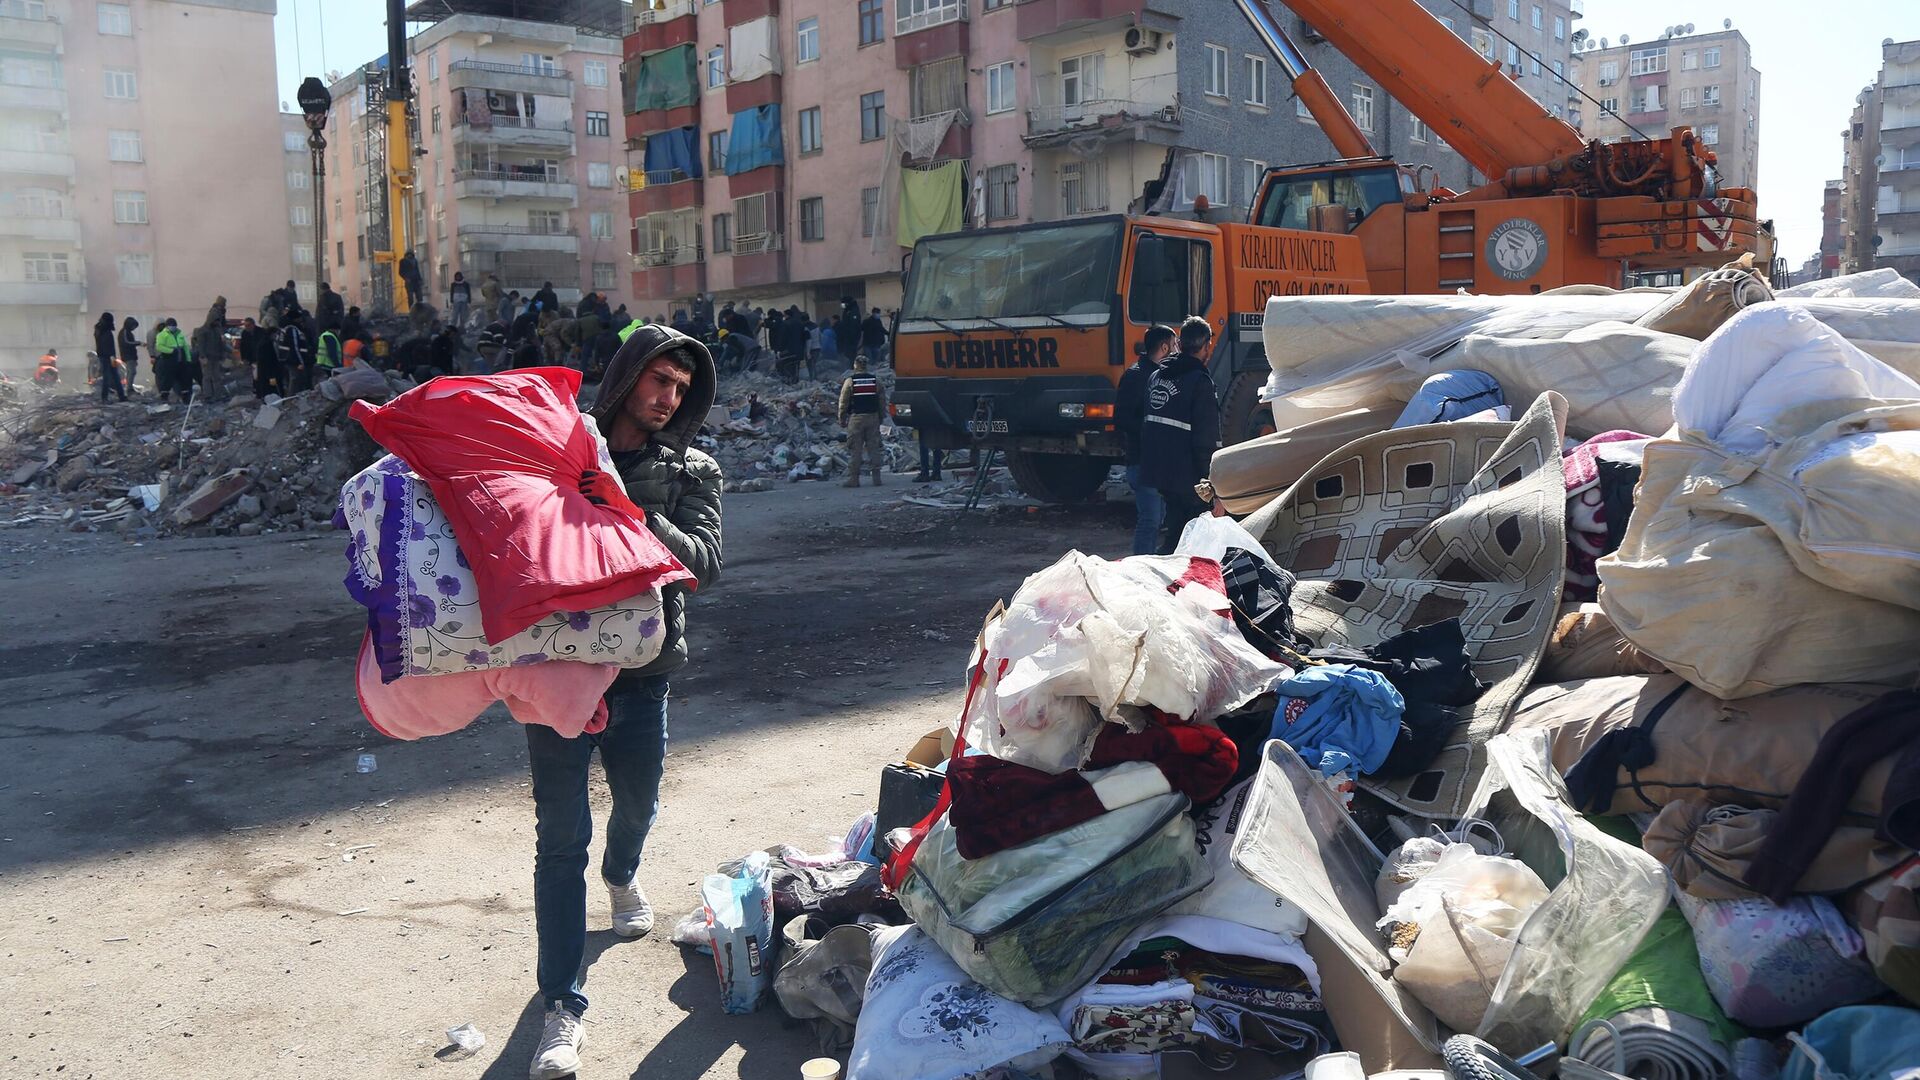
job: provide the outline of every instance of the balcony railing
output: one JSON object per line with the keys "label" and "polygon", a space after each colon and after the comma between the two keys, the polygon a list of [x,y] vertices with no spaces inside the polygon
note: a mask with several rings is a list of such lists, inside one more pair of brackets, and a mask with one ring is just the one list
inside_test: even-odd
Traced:
{"label": "balcony railing", "polygon": [[737,235],[733,240],[732,250],[735,255],[753,255],[783,250],[782,234],[778,232],[758,233]]}
{"label": "balcony railing", "polygon": [[457,113],[453,119],[453,127],[477,126],[484,130],[486,127],[560,133],[571,133],[574,129],[570,120],[554,121],[539,120],[514,114],[492,114],[490,125],[472,125],[471,118],[465,113]]}
{"label": "balcony railing", "polygon": [[637,27],[658,24],[677,18],[697,14],[700,0],[666,0],[664,7],[659,10],[642,10],[636,13],[633,24]]}
{"label": "balcony railing", "polygon": [[577,229],[570,227],[561,227],[505,224],[489,225],[461,225],[458,230],[459,235],[512,235],[577,237]]}
{"label": "balcony railing", "polygon": [[[630,190],[641,190],[645,188],[657,187],[687,182],[701,178],[679,169],[666,170],[629,170]],[[644,178],[644,185],[635,185],[632,181]]]}
{"label": "balcony railing", "polygon": [[908,13],[907,9],[912,5],[912,0],[901,0],[899,6],[901,11],[896,20],[896,35],[902,35],[952,22],[968,19],[968,0],[919,0],[922,11]]}
{"label": "balcony railing", "polygon": [[529,183],[572,184],[571,180],[562,175],[553,175],[543,172],[504,170],[461,169],[453,172],[454,181],[475,180],[504,181]]}
{"label": "balcony railing", "polygon": [[633,256],[635,266],[642,269],[667,266],[686,265],[704,261],[704,250],[701,245],[693,244],[638,253]]}
{"label": "balcony railing", "polygon": [[562,79],[571,81],[573,77],[572,73],[564,68],[546,69],[519,65],[470,60],[457,60],[448,65],[449,71],[477,71],[500,74],[534,76]]}
{"label": "balcony railing", "polygon": [[1035,133],[1056,131],[1080,126],[1097,124],[1103,117],[1118,116],[1149,120],[1176,126],[1182,123],[1182,112],[1177,104],[1134,101],[1120,98],[1094,98],[1070,105],[1063,104],[1032,107],[1028,110],[1029,130]]}

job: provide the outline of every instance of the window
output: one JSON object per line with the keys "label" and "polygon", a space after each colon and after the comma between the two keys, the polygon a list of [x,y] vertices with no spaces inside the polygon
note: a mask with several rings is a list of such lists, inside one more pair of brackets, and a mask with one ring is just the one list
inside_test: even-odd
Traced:
{"label": "window", "polygon": [[1471,34],[1473,50],[1489,60],[1493,60],[1496,55],[1494,40],[1490,32],[1475,27]]}
{"label": "window", "polygon": [[1206,94],[1218,97],[1226,97],[1229,93],[1229,54],[1227,49],[1207,43],[1205,47],[1208,66],[1207,73]]}
{"label": "window", "polygon": [[[139,131],[115,130],[109,132],[109,160],[119,162],[139,162],[143,160],[141,138]],[[289,142],[301,142],[298,133],[288,132]],[[296,145],[289,148],[297,150],[303,147]]]}
{"label": "window", "polygon": [[1719,125],[1715,123],[1709,123],[1701,126],[1698,130],[1700,141],[1704,144],[1710,146],[1718,145],[1719,139]]}
{"label": "window", "polygon": [[881,42],[884,38],[884,0],[859,0],[858,11],[859,45],[863,47]]}
{"label": "window", "polygon": [[147,224],[149,220],[146,193],[142,191],[114,191],[114,219],[117,224]]}
{"label": "window", "polygon": [[124,286],[151,286],[153,282],[152,255],[144,254],[124,254],[117,257],[116,261],[120,283]]}
{"label": "window", "polygon": [[1189,315],[1205,310],[1211,305],[1211,248],[1206,243],[1146,232],[1137,238],[1129,293],[1128,318],[1135,323],[1165,323],[1176,326]]}
{"label": "window", "polygon": [[824,240],[825,234],[824,211],[824,199],[820,197],[801,198],[798,205],[801,237],[802,242],[814,242]]}
{"label": "window", "polygon": [[434,208],[435,233],[437,238],[442,240],[446,239],[447,231],[445,205],[439,205]]}
{"label": "window", "polygon": [[588,162],[587,167],[587,183],[590,188],[610,188],[612,184],[612,168],[610,163],[604,162]]}
{"label": "window", "polygon": [[1637,113],[1658,112],[1663,111],[1661,83],[1634,89],[1632,96],[1631,111]]}
{"label": "window", "polygon": [[332,220],[336,223],[340,221],[342,216],[342,201],[340,197],[336,195],[332,204]]}
{"label": "window", "polygon": [[1184,165],[1186,193],[1189,199],[1204,194],[1213,207],[1224,207],[1230,205],[1230,194],[1228,190],[1230,159],[1223,155],[1208,153],[1197,153],[1186,157]]}
{"label": "window", "polygon": [[617,270],[615,264],[610,262],[593,262],[592,267],[592,274],[593,288],[597,290],[610,290],[616,288],[617,284],[616,274]]}
{"label": "window", "polygon": [[987,199],[986,214],[988,221],[1003,221],[1018,218],[1018,166],[1013,163],[989,167],[986,173],[986,189]]}
{"label": "window", "polygon": [[1699,66],[1699,58],[1697,50],[1683,50],[1681,54],[1680,70],[1696,70]]}
{"label": "window", "polygon": [[987,113],[991,115],[1011,111],[1017,107],[1017,95],[1015,85],[1015,66],[1012,60],[987,67],[986,80]]}
{"label": "window", "polygon": [[1317,120],[1313,115],[1307,104],[1303,99],[1296,97],[1296,116],[1300,119],[1317,124]]}
{"label": "window", "polygon": [[66,283],[72,280],[68,254],[61,252],[24,252],[23,257],[26,280],[30,282],[47,283]]}
{"label": "window", "polygon": [[1555,76],[1559,79],[1564,80],[1566,76],[1564,63],[1558,60],[1554,60],[1551,65]]}
{"label": "window", "polygon": [[709,90],[723,87],[726,81],[725,66],[725,47],[717,46],[708,51],[705,58],[706,78],[706,86]]}
{"label": "window", "polygon": [[587,136],[610,137],[610,116],[608,112],[602,111],[586,111],[585,116],[585,128]]}
{"label": "window", "polygon": [[1537,30],[1543,28],[1543,11],[1540,5],[1536,4],[1531,6],[1531,24],[1533,28]]}
{"label": "window", "polygon": [[1717,83],[1703,88],[1702,93],[1702,105],[1709,107],[1716,107],[1720,105],[1721,99],[1720,87]]}
{"label": "window", "polygon": [[56,219],[65,218],[67,213],[66,196],[60,190],[45,188],[26,188],[15,193],[13,203],[14,213],[21,217],[43,219]]}
{"label": "window", "polygon": [[877,231],[881,190],[877,187],[866,187],[861,190],[861,236],[872,237]]}
{"label": "window", "polygon": [[1556,41],[1565,40],[1566,36],[1566,22],[1563,16],[1555,15],[1553,21],[1553,36]]}
{"label": "window", "polygon": [[1064,163],[1060,169],[1061,191],[1061,207],[1063,214],[1071,215],[1105,211],[1107,207],[1107,193],[1104,157]]}
{"label": "window", "polygon": [[528,215],[528,227],[530,233],[542,235],[562,234],[564,230],[563,212],[558,210],[529,210]]}
{"label": "window", "polygon": [[1375,131],[1374,116],[1375,91],[1372,87],[1355,84],[1352,89],[1352,116],[1359,128],[1365,132]]}
{"label": "window", "polygon": [[546,75],[554,75],[558,74],[558,67],[554,56],[532,53],[522,53],[521,66],[523,71]]}
{"label": "window", "polygon": [[801,110],[797,117],[797,125],[799,141],[799,152],[803,155],[821,153],[823,146],[822,119],[821,108],[817,106]]}
{"label": "window", "polygon": [[1417,117],[1409,115],[1409,138],[1412,143],[1423,144],[1429,142],[1430,132],[1424,121]]}
{"label": "window", "polygon": [[883,90],[861,94],[860,101],[861,142],[866,142],[878,140],[885,137],[886,131],[884,95]]}
{"label": "window", "polygon": [[711,234],[713,251],[717,253],[731,252],[732,248],[732,215],[728,213],[719,213],[712,216]]}
{"label": "window", "polygon": [[137,79],[135,71],[109,70],[104,71],[105,96],[110,99],[123,100],[137,100]]}
{"label": "window", "polygon": [[1540,62],[1537,56],[1529,54],[1529,68],[1530,74],[1536,76],[1540,75],[1542,70]]}
{"label": "window", "polygon": [[436,50],[428,52],[428,65],[429,81],[438,81],[440,74],[439,55]]}
{"label": "window", "polygon": [[1521,17],[1519,0],[1508,0],[1507,6],[1508,12],[1508,17],[1517,22]]}
{"label": "window", "polygon": [[1247,87],[1245,100],[1246,104],[1264,108],[1268,105],[1267,92],[1267,61],[1259,56],[1247,55]]}
{"label": "window", "polygon": [[733,218],[738,227],[734,243],[738,253],[752,254],[778,250],[773,238],[779,227],[776,217],[780,204],[772,202],[767,194],[759,194],[734,200]]}
{"label": "window", "polygon": [[588,86],[603,87],[608,86],[609,65],[604,61],[596,60],[586,60],[583,65],[583,83]]}
{"label": "window", "polygon": [[613,216],[611,212],[591,212],[589,219],[589,235],[591,239],[611,239],[613,235]]}
{"label": "window", "polygon": [[296,265],[305,266],[313,266],[315,259],[315,252],[314,245],[309,243],[297,243],[291,246],[293,261]]}
{"label": "window", "polygon": [[283,135],[283,148],[288,152],[300,152],[307,149],[307,136],[297,131],[285,131]]}
{"label": "window", "polygon": [[302,204],[292,204],[290,208],[290,224],[295,227],[306,227],[311,225],[311,208]]}
{"label": "window", "polygon": [[958,20],[964,16],[965,6],[964,0],[897,0],[896,34],[904,34]]}
{"label": "window", "polygon": [[965,106],[965,70],[963,57],[955,57],[913,67],[909,73],[909,86],[912,118],[917,119],[949,111],[962,110]]}
{"label": "window", "polygon": [[102,34],[122,36],[132,36],[133,29],[130,5],[123,3],[100,2],[96,5],[98,32]]}
{"label": "window", "polygon": [[1721,67],[1721,47],[1709,47],[1704,50],[1704,67],[1711,69]]}
{"label": "window", "polygon": [[819,60],[820,54],[819,21],[817,17],[801,20],[797,25],[797,40],[796,63],[806,63]]}
{"label": "window", "polygon": [[442,111],[440,106],[436,105],[432,107],[430,115],[430,133],[437,134],[442,130]]}
{"label": "window", "polygon": [[1251,206],[1256,197],[1267,166],[1265,162],[1249,159],[1242,162],[1242,187],[1245,205]]}
{"label": "window", "polygon": [[1606,85],[1616,82],[1619,77],[1619,65],[1617,61],[1606,61],[1601,64],[1599,70],[1599,79],[1602,85]]}
{"label": "window", "polygon": [[1088,102],[1104,98],[1103,79],[1104,55],[1098,53],[1064,59],[1060,63],[1061,102],[1067,118],[1076,118],[1081,115],[1080,108]]}
{"label": "window", "polygon": [[724,171],[729,131],[713,131],[708,134],[708,167],[710,171],[716,173]]}
{"label": "window", "polygon": [[1697,96],[1694,88],[1688,87],[1680,91],[1678,104],[1681,109],[1685,110],[1695,108],[1697,104]]}
{"label": "window", "polygon": [[1603,115],[1618,115],[1618,97],[1607,97],[1600,99],[1600,107]]}
{"label": "window", "polygon": [[1665,47],[1645,49],[1635,49],[1630,52],[1629,75],[1651,74],[1668,70],[1668,56]]}

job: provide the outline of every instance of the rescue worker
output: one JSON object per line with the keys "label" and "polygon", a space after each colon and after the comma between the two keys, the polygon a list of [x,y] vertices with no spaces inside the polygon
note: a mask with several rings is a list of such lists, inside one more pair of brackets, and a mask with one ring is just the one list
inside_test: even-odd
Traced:
{"label": "rescue worker", "polygon": [[559,300],[551,281],[546,281],[541,288],[534,295],[532,299],[540,305],[542,311],[556,311],[559,306]]}
{"label": "rescue worker", "polygon": [[94,327],[95,351],[99,375],[100,400],[102,404],[108,403],[110,394],[117,394],[120,401],[127,401],[127,394],[115,362],[117,345],[115,321],[111,312],[103,312]]}
{"label": "rescue worker", "polygon": [[288,394],[311,388],[312,377],[308,362],[312,349],[310,338],[300,320],[289,320],[284,323],[275,337],[274,346],[279,368],[279,381]]}
{"label": "rescue worker", "polygon": [[856,359],[840,391],[838,411],[841,424],[846,427],[849,458],[849,475],[843,486],[856,488],[860,486],[860,475],[863,462],[870,454],[873,485],[881,486],[882,449],[879,430],[881,418],[886,412],[885,393],[878,379],[868,371],[869,363],[865,356]]}
{"label": "rescue worker", "polygon": [[315,355],[313,378],[318,379],[329,378],[336,374],[344,361],[344,345],[338,329],[329,329],[321,332],[318,337]]}
{"label": "rescue worker", "polygon": [[464,329],[471,301],[471,286],[466,281],[462,272],[456,271],[449,289],[449,302],[453,327]]}
{"label": "rescue worker", "polygon": [[409,309],[419,306],[423,291],[422,275],[418,261],[413,251],[409,249],[404,254],[398,264],[398,273],[406,290]]}
{"label": "rescue worker", "polygon": [[200,359],[200,368],[193,373],[197,382],[203,380],[203,395],[212,400],[225,400],[228,396],[225,384],[224,365],[227,353],[226,330],[226,298],[219,295],[209,309],[206,321],[196,331],[192,344]]}
{"label": "rescue worker", "polygon": [[1170,555],[1187,523],[1210,509],[1195,492],[1194,486],[1208,475],[1212,455],[1218,444],[1219,416],[1213,381],[1205,362],[1212,343],[1212,329],[1203,317],[1191,316],[1182,323],[1178,337],[1180,351],[1169,358],[1151,378],[1146,391],[1146,410],[1141,432],[1140,482],[1157,489],[1165,502],[1164,533],[1157,553]]}
{"label": "rescue worker", "polygon": [[510,321],[510,316],[501,312],[505,296],[496,274],[489,271],[481,287],[482,307],[483,319],[505,322]]}
{"label": "rescue worker", "polygon": [[36,385],[44,389],[50,389],[58,384],[60,380],[58,365],[57,349],[51,347],[39,360],[33,380]]}
{"label": "rescue worker", "polygon": [[180,401],[185,402],[191,399],[195,373],[191,351],[186,336],[178,327],[177,319],[169,317],[161,327],[155,339],[155,364],[157,389],[163,401],[171,399],[176,392]]}
{"label": "rescue worker", "polygon": [[[609,892],[613,933],[630,939],[648,933],[655,916],[636,875],[655,814],[665,760],[669,677],[686,662],[685,607],[688,586],[675,584],[662,590],[665,644],[658,659],[643,668],[623,670],[606,692],[607,724],[601,733],[568,738],[543,725],[525,725],[536,819],[534,886],[538,986],[545,1005],[545,1023],[529,1072],[530,1080],[553,1080],[579,1071],[586,997],[581,993],[580,976],[587,945],[586,873],[593,817],[589,794],[591,758],[598,750],[612,802],[599,874]],[[713,459],[690,445],[713,404],[717,379],[710,355],[701,343],[662,326],[638,327],[619,347],[590,413],[603,431],[625,493],[646,512],[646,525],[705,589],[721,572],[721,469]]]}
{"label": "rescue worker", "polygon": [[880,309],[875,307],[862,325],[860,340],[862,354],[874,363],[878,363],[884,355],[887,342],[887,329],[881,317]]}
{"label": "rescue worker", "polygon": [[120,358],[127,371],[127,389],[131,392],[138,392],[135,384],[137,380],[139,349],[139,341],[136,332],[140,324],[136,317],[130,316],[122,322],[118,337],[118,349]]}
{"label": "rescue worker", "polygon": [[1139,358],[1123,374],[1116,392],[1115,423],[1125,442],[1127,480],[1134,493],[1136,516],[1132,554],[1149,555],[1157,552],[1166,507],[1157,489],[1141,481],[1141,430],[1146,416],[1148,388],[1152,378],[1171,353],[1177,336],[1172,327],[1156,323],[1146,332]]}
{"label": "rescue worker", "polygon": [[345,319],[346,309],[344,298],[332,289],[329,283],[322,282],[316,300],[315,316],[317,329],[323,332],[342,328]]}
{"label": "rescue worker", "polygon": [[255,397],[265,398],[268,393],[276,393],[283,397],[287,394],[279,364],[273,348],[273,331],[261,326],[252,318],[245,318],[243,322],[239,343],[241,359],[251,370]]}

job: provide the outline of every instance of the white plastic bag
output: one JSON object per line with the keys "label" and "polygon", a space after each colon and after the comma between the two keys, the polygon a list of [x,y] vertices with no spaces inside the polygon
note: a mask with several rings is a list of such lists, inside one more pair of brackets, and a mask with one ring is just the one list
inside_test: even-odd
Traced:
{"label": "white plastic bag", "polygon": [[764,851],[749,854],[734,874],[708,874],[702,882],[702,899],[722,995],[723,1011],[733,1015],[749,1014],[759,1008],[770,990],[776,973],[778,944],[774,937],[774,915],[771,887],[771,859]]}
{"label": "white plastic bag", "polygon": [[1282,569],[1262,545],[1238,520],[1225,516],[1202,515],[1194,518],[1183,530],[1174,554],[1201,557],[1224,563],[1228,549],[1244,549],[1276,569]]}
{"label": "white plastic bag", "polygon": [[[1458,1031],[1474,1031],[1482,1024],[1525,919],[1550,895],[1540,876],[1518,860],[1480,854],[1470,844],[1447,844],[1441,854],[1399,897],[1377,924],[1393,937],[1389,952],[1397,962],[1393,977],[1445,1023]],[[1425,846],[1419,838],[1408,843]]]}

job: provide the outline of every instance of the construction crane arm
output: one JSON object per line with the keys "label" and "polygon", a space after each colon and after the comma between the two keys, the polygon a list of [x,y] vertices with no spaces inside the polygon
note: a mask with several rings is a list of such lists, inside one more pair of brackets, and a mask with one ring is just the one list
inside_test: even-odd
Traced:
{"label": "construction crane arm", "polygon": [[1378,156],[1365,132],[1360,128],[1317,70],[1313,68],[1292,40],[1273,19],[1261,0],[1234,0],[1287,77],[1294,94],[1299,98],[1331,141],[1337,154],[1343,158]]}

